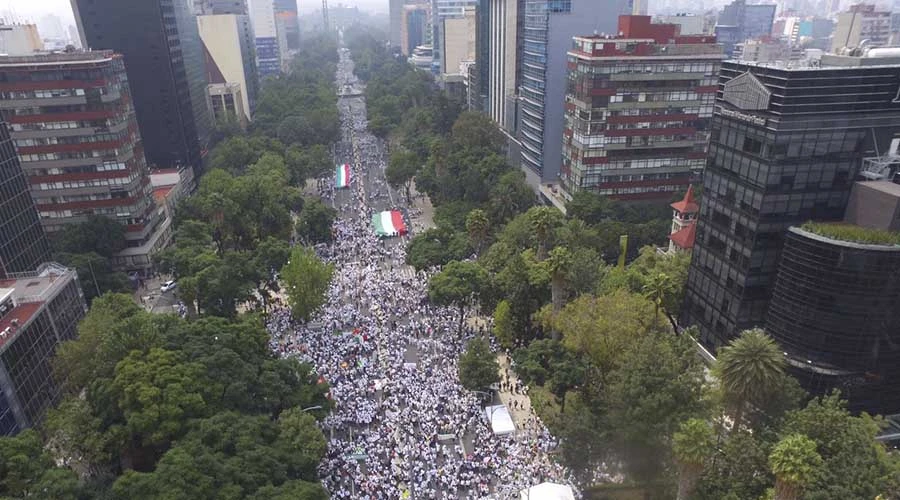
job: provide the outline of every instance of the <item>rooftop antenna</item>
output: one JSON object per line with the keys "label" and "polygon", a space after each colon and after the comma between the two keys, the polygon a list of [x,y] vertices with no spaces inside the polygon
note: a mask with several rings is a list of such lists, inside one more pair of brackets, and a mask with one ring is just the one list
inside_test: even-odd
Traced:
{"label": "rooftop antenna", "polygon": [[324,29],[327,32],[329,29],[329,20],[328,5],[327,0],[322,0],[323,19],[323,23]]}

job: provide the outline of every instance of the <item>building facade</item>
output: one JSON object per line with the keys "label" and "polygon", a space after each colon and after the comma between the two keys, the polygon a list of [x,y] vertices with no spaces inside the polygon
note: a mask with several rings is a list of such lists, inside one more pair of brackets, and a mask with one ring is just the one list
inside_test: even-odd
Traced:
{"label": "building facade", "polygon": [[630,14],[632,6],[629,2],[582,0],[524,0],[522,36],[522,48],[517,57],[517,63],[521,69],[521,82],[518,95],[517,130],[517,139],[521,144],[521,166],[540,178],[542,183],[558,182],[562,160],[563,108],[565,100],[566,82],[567,52],[571,46],[572,37],[597,31],[606,32],[615,32],[617,15]]}
{"label": "building facade", "polygon": [[255,0],[251,5],[251,16],[253,28],[255,35],[255,43],[258,73],[259,77],[263,78],[280,74],[282,69],[281,50],[279,43],[279,36],[276,23],[273,0]]}
{"label": "building facade", "polygon": [[187,165],[199,172],[208,147],[210,128],[210,120],[206,100],[206,86],[203,50],[195,19],[187,2],[180,0],[71,0],[83,47],[93,49],[110,49],[124,56],[135,110],[141,131],[147,160],[151,165],[163,168]]}
{"label": "building facade", "polygon": [[222,15],[226,14],[243,15],[248,15],[247,0],[193,0],[193,13],[198,16],[203,15]]}
{"label": "building facade", "polygon": [[403,55],[409,57],[417,46],[424,44],[426,41],[426,30],[428,26],[428,19],[429,13],[427,4],[415,4],[413,5],[404,5],[403,7],[400,31],[400,50]]}
{"label": "building facade", "polygon": [[489,17],[487,70],[487,110],[492,119],[506,131],[515,131],[515,114],[514,97],[517,93],[519,72],[517,63],[520,49],[520,27],[524,4],[524,0],[488,0],[486,10]]}
{"label": "building facade", "polygon": [[38,32],[37,26],[33,24],[4,24],[0,23],[0,54],[7,55],[27,55],[44,50],[44,45]]}
{"label": "building facade", "polygon": [[764,325],[787,228],[808,221],[834,221],[843,219],[853,182],[868,151],[883,150],[900,126],[900,58],[858,57],[824,55],[816,68],[730,61],[722,62],[704,181],[703,201],[687,283],[682,325],[698,325],[702,344],[713,349],[723,345],[746,329]]}
{"label": "building facade", "polygon": [[[0,114],[0,215],[0,279],[11,273],[24,272],[35,269],[42,263],[50,259],[50,248],[44,233],[29,190],[29,185],[19,162],[15,147],[10,137],[9,127]],[[0,83],[0,92],[10,91],[10,86]]]}
{"label": "building facade", "polygon": [[444,48],[442,45],[444,38],[443,32],[444,24],[444,20],[450,18],[460,18],[464,16],[467,9],[472,9],[476,8],[479,2],[478,0],[431,0],[431,21],[432,33],[431,37],[432,51],[432,72],[437,75],[441,73],[444,66],[441,60],[444,54]]}
{"label": "building facade", "polygon": [[280,25],[284,27],[284,34],[283,39],[287,42],[286,49],[292,50],[296,50],[300,48],[300,29],[297,0],[274,0],[274,8],[276,16],[280,21]]}
{"label": "building facade", "polygon": [[77,323],[84,317],[87,307],[75,271],[54,263],[46,263],[30,272],[17,273],[0,280],[0,435],[10,436],[41,422],[46,411],[60,400],[61,386],[54,380],[51,362],[59,343],[77,338]]}
{"label": "building facade", "polygon": [[680,35],[693,35],[708,34],[705,29],[705,20],[702,15],[688,14],[662,15],[654,16],[654,22],[660,24],[677,24],[680,28]]}
{"label": "building facade", "polygon": [[153,201],[144,151],[122,56],[111,51],[94,51],[50,54],[16,57],[0,57],[0,111],[12,128],[11,135],[44,229],[49,232],[57,231],[65,225],[83,222],[91,215],[102,215],[117,221],[126,228],[127,253],[141,256],[142,262],[120,262],[120,267],[128,269],[150,268],[149,255],[167,244],[171,236],[170,221],[162,215]]}
{"label": "building facade", "polygon": [[401,35],[403,20],[404,0],[389,0],[389,40],[391,47],[401,47]]}
{"label": "building facade", "polygon": [[715,28],[715,33],[719,42],[723,44],[725,54],[730,57],[736,44],[741,43],[746,40],[771,35],[777,6],[773,4],[747,4],[746,0],[735,0],[730,4],[725,6],[718,18]]}
{"label": "building facade", "polygon": [[890,11],[876,10],[876,5],[860,3],[852,6],[847,11],[838,14],[832,37],[831,52],[838,53],[845,47],[850,49],[858,47],[863,41],[867,41],[867,46],[877,47],[890,45],[892,26]]}
{"label": "building facade", "polygon": [[787,230],[766,320],[766,329],[786,354],[789,369],[807,390],[819,395],[838,387],[853,410],[879,414],[896,414],[900,409],[900,314],[900,248],[896,234],[886,243],[860,243],[847,238],[844,232],[849,229],[850,235],[858,231],[857,226],[804,224]]}
{"label": "building facade", "polygon": [[205,52],[207,80],[210,85],[232,83],[239,85],[242,102],[241,108],[244,115],[235,117],[241,121],[249,121],[258,95],[258,79],[256,63],[255,41],[249,16],[228,14],[229,15],[205,15],[197,16],[198,28]]}
{"label": "building facade", "polygon": [[699,180],[704,166],[722,49],[712,35],[678,35],[679,26],[672,24],[651,24],[650,16],[620,16],[618,35],[614,37],[604,36],[574,37],[572,50],[568,52],[568,86],[565,101],[565,122],[563,135],[561,180],[564,190],[571,195],[580,190],[588,190],[619,199],[670,199],[674,193],[683,192],[691,182]]}
{"label": "building facade", "polygon": [[441,45],[444,52],[441,57],[441,75],[460,75],[460,65],[467,61],[474,61],[476,54],[476,12],[474,7],[466,7],[462,16],[444,18],[444,26],[441,31],[443,38]]}
{"label": "building facade", "polygon": [[209,104],[214,120],[218,123],[227,123],[236,121],[240,128],[245,130],[248,125],[248,115],[244,107],[245,98],[242,94],[242,90],[240,85],[231,81],[230,83],[222,83],[210,84],[208,88]]}

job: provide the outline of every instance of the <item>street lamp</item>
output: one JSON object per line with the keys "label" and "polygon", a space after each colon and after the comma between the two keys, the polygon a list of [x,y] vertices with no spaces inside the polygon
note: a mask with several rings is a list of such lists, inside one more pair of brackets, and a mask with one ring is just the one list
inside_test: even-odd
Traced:
{"label": "street lamp", "polygon": [[313,406],[306,408],[301,409],[301,412],[306,412],[312,410],[322,409],[322,406],[320,405],[315,405],[317,406]]}

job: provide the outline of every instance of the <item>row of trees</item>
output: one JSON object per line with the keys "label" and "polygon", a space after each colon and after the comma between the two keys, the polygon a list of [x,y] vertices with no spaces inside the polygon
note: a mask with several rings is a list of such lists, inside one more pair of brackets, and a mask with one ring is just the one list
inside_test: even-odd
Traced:
{"label": "row of trees", "polygon": [[109,499],[327,499],[315,470],[326,451],[326,441],[315,420],[329,412],[328,386],[304,363],[275,356],[269,348],[269,335],[259,314],[238,314],[240,304],[255,300],[262,305],[277,287],[279,270],[296,317],[305,321],[323,304],[333,270],[308,247],[290,244],[292,239],[311,244],[329,240],[334,211],[317,200],[303,200],[302,191],[307,179],[331,171],[327,145],[339,132],[332,82],[337,45],[329,37],[307,42],[288,75],[264,82],[254,129],[250,135],[238,134],[224,140],[211,152],[211,170],[201,179],[198,192],[178,207],[175,245],[158,256],[159,267],[176,275],[180,297],[195,309],[192,320],[147,313],[128,296],[103,292],[123,290],[125,278],[108,271],[108,258],[125,245],[120,226],[107,218],[92,218],[84,226],[65,230],[54,239],[61,259],[92,264],[79,269],[93,301],[76,340],[62,344],[53,363],[54,374],[65,395],[39,428],[0,440],[0,496],[6,498]]}
{"label": "row of trees", "polygon": [[328,410],[327,385],[319,383],[310,367],[295,360],[275,357],[268,346],[268,334],[258,316],[249,315],[235,321],[211,317],[189,322],[171,315],[153,315],[144,311],[127,295],[107,294],[97,299],[79,327],[79,339],[62,344],[52,365],[66,396],[47,416],[43,426],[0,441],[0,494],[8,498],[189,498],[193,499],[286,498],[322,499],[327,497],[316,479],[316,466],[326,450],[325,438],[314,421]]}

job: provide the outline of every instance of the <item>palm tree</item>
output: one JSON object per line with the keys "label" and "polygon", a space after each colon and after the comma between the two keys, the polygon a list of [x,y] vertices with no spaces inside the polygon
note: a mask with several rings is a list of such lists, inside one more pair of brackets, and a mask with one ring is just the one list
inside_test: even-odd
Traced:
{"label": "palm tree", "polygon": [[714,433],[711,426],[705,420],[693,418],[681,423],[679,430],[673,436],[673,451],[678,467],[678,485],[677,500],[687,500],[692,496],[698,480],[703,470],[704,463],[707,457],[714,451],[715,441]]}
{"label": "palm tree", "polygon": [[744,331],[726,347],[722,348],[713,368],[713,372],[718,378],[727,402],[733,409],[734,428],[740,426],[748,404],[758,404],[768,397],[778,384],[784,372],[785,362],[784,356],[777,343],[761,329],[756,328]]}
{"label": "palm tree", "polygon": [[534,231],[537,242],[537,261],[543,261],[547,256],[548,245],[553,234],[553,230],[561,220],[561,215],[559,211],[554,208],[545,206],[531,208],[527,213],[530,223]]}
{"label": "palm tree", "polygon": [[[645,297],[654,303],[655,307],[655,319],[659,316],[660,310],[664,304],[668,302],[675,289],[673,280],[667,273],[659,272],[649,276],[643,286],[642,290]],[[673,318],[669,318],[671,323]]]}
{"label": "palm tree", "polygon": [[774,448],[769,457],[769,463],[772,471],[776,478],[774,500],[796,500],[801,497],[802,489],[814,479],[818,469],[822,464],[822,459],[818,452],[816,443],[801,433],[784,437]]}
{"label": "palm tree", "polygon": [[[551,298],[552,310],[554,317],[560,312],[564,304],[566,291],[569,286],[570,274],[574,258],[569,248],[560,246],[552,249],[544,263],[549,274],[551,286]],[[559,340],[560,336],[558,331],[554,328],[552,332],[552,339]]]}
{"label": "palm tree", "polygon": [[471,242],[475,250],[476,254],[480,254],[489,234],[490,222],[485,212],[480,209],[473,209],[466,217],[465,225]]}

